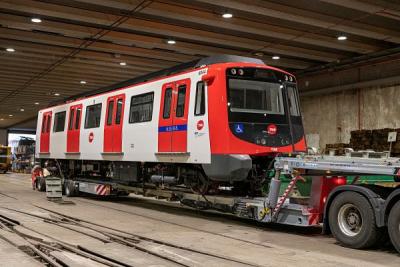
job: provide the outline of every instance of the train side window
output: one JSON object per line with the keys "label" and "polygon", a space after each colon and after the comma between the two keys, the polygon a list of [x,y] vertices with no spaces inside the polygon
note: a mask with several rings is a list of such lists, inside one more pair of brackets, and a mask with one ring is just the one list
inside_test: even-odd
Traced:
{"label": "train side window", "polygon": [[86,110],[85,123],[85,129],[96,128],[98,128],[100,125],[101,113],[102,108],[102,104],[100,102],[99,104],[95,104],[93,105],[87,106]]}
{"label": "train side window", "polygon": [[80,127],[81,109],[82,108],[78,108],[76,112],[75,127],[75,128],[77,131]]}
{"label": "train side window", "polygon": [[73,129],[73,124],[75,111],[76,110],[72,109],[70,110],[69,125],[68,129],[71,130]]}
{"label": "train side window", "polygon": [[55,113],[54,118],[54,122],[53,131],[56,132],[63,132],[65,127],[66,113],[66,111],[62,111],[62,112]]}
{"label": "train side window", "polygon": [[204,82],[198,82],[197,84],[195,102],[195,110],[194,115],[196,116],[200,116],[205,114],[205,86]]}
{"label": "train side window", "polygon": [[117,106],[116,115],[115,124],[119,125],[121,121],[122,110],[123,104],[123,99],[118,99],[117,102]]}
{"label": "train side window", "polygon": [[113,112],[114,106],[114,100],[113,100],[109,102],[108,105],[108,110],[107,121],[107,125],[112,125]]}
{"label": "train side window", "polygon": [[154,92],[150,92],[152,93],[147,93],[139,95],[133,96],[131,98],[130,108],[129,123],[134,123],[147,122],[152,120],[153,106],[154,96]]}
{"label": "train side window", "polygon": [[164,99],[164,105],[163,114],[163,118],[166,119],[170,118],[170,114],[172,101],[172,88],[168,88],[165,90]]}
{"label": "train side window", "polygon": [[300,116],[299,106],[298,104],[296,90],[294,87],[288,86],[287,89],[288,93],[288,97],[290,113],[293,116]]}
{"label": "train side window", "polygon": [[178,87],[178,93],[176,109],[176,117],[182,117],[184,116],[185,108],[186,90],[186,85],[182,85]]}

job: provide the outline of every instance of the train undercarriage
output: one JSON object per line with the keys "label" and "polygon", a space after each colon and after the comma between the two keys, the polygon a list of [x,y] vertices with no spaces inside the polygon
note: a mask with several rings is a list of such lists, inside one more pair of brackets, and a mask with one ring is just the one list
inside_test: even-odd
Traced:
{"label": "train undercarriage", "polygon": [[230,169],[226,166],[226,160],[220,164],[225,164],[211,170],[206,168],[201,164],[196,164],[141,162],[122,162],[102,161],[53,159],[41,160],[40,166],[45,170],[45,176],[53,176],[62,178],[67,183],[76,180],[85,180],[109,182],[128,186],[145,187],[164,189],[176,188],[183,190],[189,190],[193,193],[201,195],[220,195],[257,197],[262,196],[264,187],[269,183],[273,167],[273,157],[251,157],[251,163],[236,169]]}

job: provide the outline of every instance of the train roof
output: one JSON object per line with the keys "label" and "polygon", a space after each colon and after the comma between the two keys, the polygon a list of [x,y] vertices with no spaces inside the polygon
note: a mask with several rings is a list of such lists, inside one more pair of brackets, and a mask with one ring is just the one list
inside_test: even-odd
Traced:
{"label": "train roof", "polygon": [[66,98],[62,100],[50,103],[48,107],[79,99],[84,97],[88,97],[107,92],[117,89],[141,83],[158,78],[167,76],[183,72],[187,70],[194,69],[214,64],[222,63],[235,62],[248,63],[261,64],[265,65],[264,61],[260,59],[240,56],[232,55],[215,55],[213,56],[207,57],[180,64],[172,67],[154,72],[123,81],[112,85],[96,89]]}

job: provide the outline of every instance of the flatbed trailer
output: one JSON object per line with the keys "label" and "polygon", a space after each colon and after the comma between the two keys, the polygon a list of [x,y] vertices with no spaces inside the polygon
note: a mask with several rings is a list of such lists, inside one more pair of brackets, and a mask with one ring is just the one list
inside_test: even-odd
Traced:
{"label": "flatbed trailer", "polygon": [[[94,179],[85,179],[65,180],[63,183],[66,196],[76,196],[79,192],[103,196],[118,195],[126,195],[130,193],[140,194],[146,196],[154,196],[178,201],[184,205],[205,210],[214,210],[265,223],[275,223],[305,227],[322,225],[325,233],[332,233],[339,243],[346,247],[357,248],[365,248],[382,243],[388,234],[395,248],[400,252],[400,188],[396,187],[400,174],[400,158],[373,158],[338,156],[310,155],[297,155],[295,156],[279,156],[275,158],[274,169],[275,173],[269,185],[268,194],[264,197],[246,197],[215,195],[204,195],[196,194],[182,188],[172,187],[159,188],[143,185],[132,186],[110,180]],[[359,183],[360,175],[378,175],[393,176],[393,181],[390,187]],[[312,177],[310,195],[305,197],[293,194],[296,188],[296,184],[304,182],[304,177]],[[44,179],[43,171],[34,168],[32,178],[36,180],[35,185],[40,185]],[[290,183],[282,190],[281,176],[290,177]],[[348,182],[350,176],[354,178]]]}

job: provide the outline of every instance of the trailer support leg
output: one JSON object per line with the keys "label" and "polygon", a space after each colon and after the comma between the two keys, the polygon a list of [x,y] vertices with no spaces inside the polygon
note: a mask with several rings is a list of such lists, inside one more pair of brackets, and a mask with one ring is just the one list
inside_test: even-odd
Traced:
{"label": "trailer support leg", "polygon": [[268,206],[272,209],[276,207],[278,201],[281,183],[280,176],[280,171],[276,171],[274,178],[272,178],[270,185],[268,196]]}

